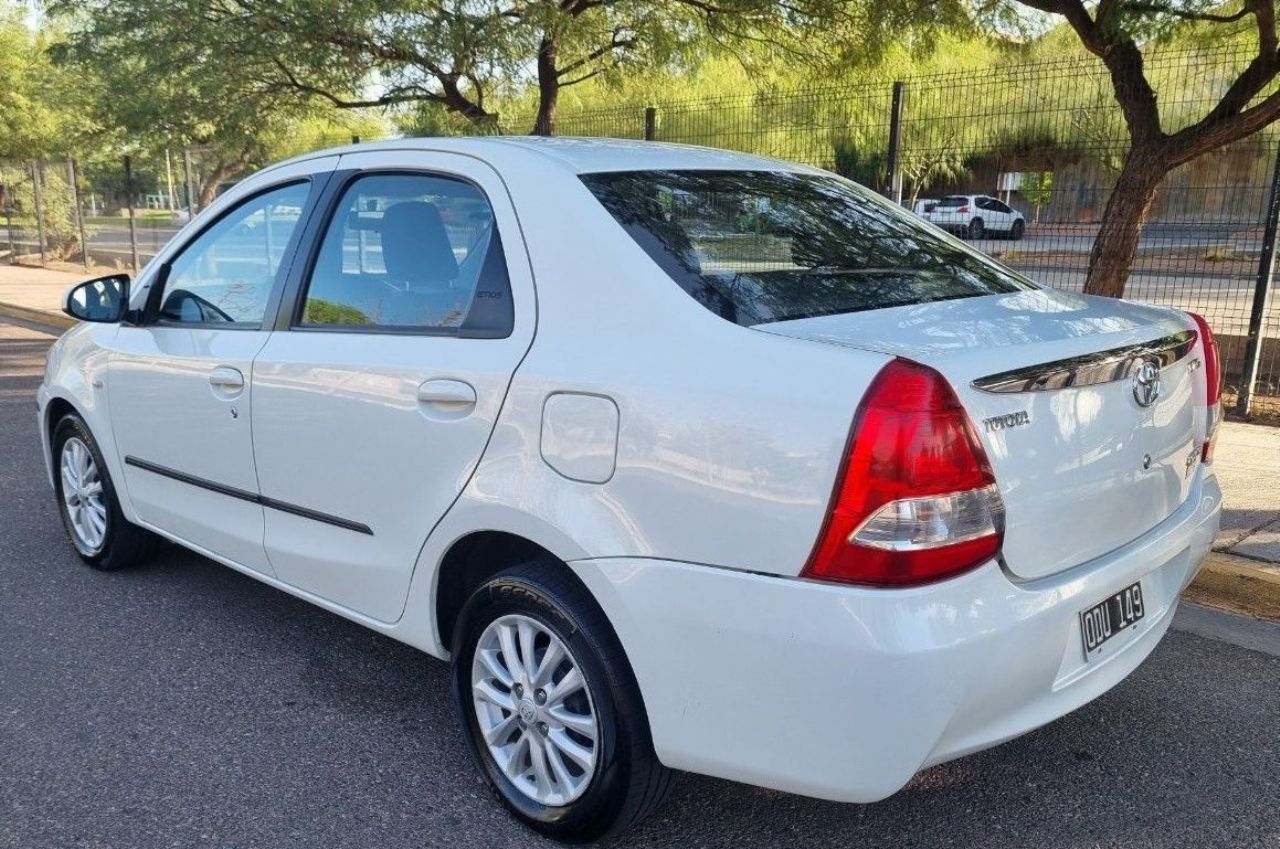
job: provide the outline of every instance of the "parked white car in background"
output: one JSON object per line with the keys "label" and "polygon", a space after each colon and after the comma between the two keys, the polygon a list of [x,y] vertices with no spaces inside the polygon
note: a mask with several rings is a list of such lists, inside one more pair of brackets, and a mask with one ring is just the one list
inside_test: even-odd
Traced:
{"label": "parked white car in background", "polygon": [[1022,239],[1025,232],[1025,220],[1023,215],[998,199],[983,195],[951,195],[926,206],[923,215],[925,219],[938,226],[970,239],[998,236],[1018,240]]}
{"label": "parked white car in background", "polygon": [[912,206],[912,212],[924,218],[926,212],[938,203],[938,200],[933,198],[918,198]]}
{"label": "parked white car in background", "polygon": [[105,277],[71,290],[66,310],[84,320],[51,348],[37,418],[64,523],[78,555],[100,570],[130,566],[161,536],[451,663],[460,718],[483,777],[520,820],[558,839],[587,840],[633,823],[660,802],[677,768],[834,800],[869,803],[897,792],[918,770],[1010,739],[1067,713],[1115,686],[1156,647],[1217,532],[1221,499],[1211,463],[1220,371],[1208,325],[1187,312],[1045,290],[851,182],[818,170],[722,151],[617,141],[486,138],[405,140],[316,153],[263,170],[224,194],[166,246],[135,282]]}

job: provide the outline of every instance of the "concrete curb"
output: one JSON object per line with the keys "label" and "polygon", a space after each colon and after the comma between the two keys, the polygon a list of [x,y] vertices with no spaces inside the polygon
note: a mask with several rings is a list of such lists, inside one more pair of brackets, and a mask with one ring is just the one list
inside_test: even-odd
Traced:
{"label": "concrete curb", "polygon": [[1256,617],[1280,620],[1280,563],[1270,569],[1259,561],[1219,552],[1211,552],[1198,577],[1184,593],[1184,597],[1198,603],[1234,611]]}
{"label": "concrete curb", "polygon": [[77,323],[74,319],[61,313],[57,313],[0,302],[0,316],[5,316],[61,330],[69,329]]}

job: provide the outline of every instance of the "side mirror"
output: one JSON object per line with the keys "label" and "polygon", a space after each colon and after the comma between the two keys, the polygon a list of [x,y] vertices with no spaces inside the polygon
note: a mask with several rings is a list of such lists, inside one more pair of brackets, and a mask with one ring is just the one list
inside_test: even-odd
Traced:
{"label": "side mirror", "polygon": [[75,319],[89,322],[112,323],[120,322],[128,311],[130,277],[126,274],[116,274],[93,279],[76,285],[67,292],[63,301],[63,311]]}

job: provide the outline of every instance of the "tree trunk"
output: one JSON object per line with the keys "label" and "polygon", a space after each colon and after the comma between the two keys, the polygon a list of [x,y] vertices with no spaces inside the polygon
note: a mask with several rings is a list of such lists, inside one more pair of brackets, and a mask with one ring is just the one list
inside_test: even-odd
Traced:
{"label": "tree trunk", "polygon": [[550,136],[554,135],[556,110],[560,85],[557,64],[557,43],[552,36],[544,36],[540,44],[537,60],[537,70],[539,97],[537,116],[531,135]]}
{"label": "tree trunk", "polygon": [[240,174],[247,169],[250,159],[250,153],[246,150],[235,159],[230,161],[219,161],[218,165],[209,173],[201,183],[198,195],[198,208],[202,210],[208,207],[217,196],[218,190],[222,183]]}
{"label": "tree trunk", "polygon": [[1118,298],[1123,297],[1128,276],[1135,257],[1143,223],[1154,199],[1158,186],[1170,167],[1168,153],[1158,144],[1134,144],[1127,155],[1102,217],[1101,226],[1091,252],[1089,269],[1084,288],[1084,293]]}

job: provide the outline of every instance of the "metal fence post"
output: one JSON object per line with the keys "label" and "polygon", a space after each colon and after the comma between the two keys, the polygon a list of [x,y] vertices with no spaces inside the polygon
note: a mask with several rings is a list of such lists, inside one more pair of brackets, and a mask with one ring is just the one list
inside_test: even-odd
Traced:
{"label": "metal fence post", "polygon": [[11,205],[7,201],[4,211],[6,222],[6,228],[8,236],[9,252],[10,265],[17,264],[17,256],[16,243],[14,237],[12,215],[13,210]]}
{"label": "metal fence post", "polygon": [[124,163],[126,202],[127,206],[132,267],[135,275],[139,268],[139,256],[136,229],[132,167],[132,156],[124,156]]}
{"label": "metal fence post", "polygon": [[888,176],[889,182],[887,194],[896,203],[901,204],[903,188],[901,170],[901,127],[903,104],[904,82],[895,80],[892,89],[888,150]]}
{"label": "metal fence post", "polygon": [[645,108],[644,119],[644,139],[647,141],[652,141],[656,139],[656,127],[657,109],[653,106],[649,106]]}
{"label": "metal fence post", "polygon": [[73,157],[68,156],[67,160],[68,178],[72,191],[73,207],[81,245],[83,267],[88,270],[90,266],[89,248],[87,240],[81,200],[80,190],[78,184],[76,163]]}
{"label": "metal fence post", "polygon": [[40,164],[37,160],[32,160],[31,165],[35,211],[37,228],[38,246],[42,265],[46,264],[47,260],[46,251],[46,237],[44,221],[42,194],[42,184]]}
{"label": "metal fence post", "polygon": [[1265,339],[1263,332],[1268,311],[1276,257],[1277,230],[1280,223],[1280,148],[1278,148],[1271,183],[1262,244],[1249,322],[1240,389],[1236,400],[1235,413],[1241,417],[1249,415],[1254,388],[1258,378]]}
{"label": "metal fence post", "polygon": [[197,210],[195,187],[193,181],[193,172],[191,156],[189,149],[185,149],[183,153],[186,192],[187,210],[190,219],[195,217]]}

